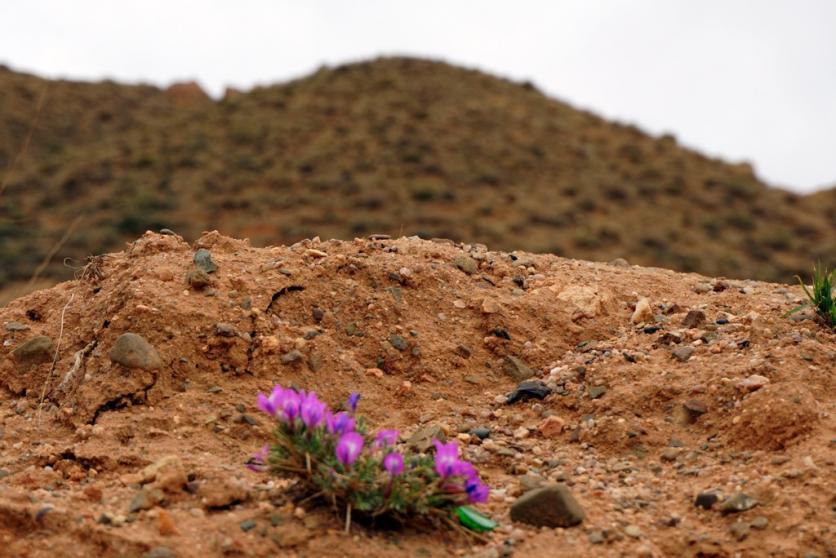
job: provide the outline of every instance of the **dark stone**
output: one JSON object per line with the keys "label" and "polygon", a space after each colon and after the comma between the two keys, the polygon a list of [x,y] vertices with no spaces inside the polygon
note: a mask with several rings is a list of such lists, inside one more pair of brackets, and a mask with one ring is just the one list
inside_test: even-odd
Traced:
{"label": "dark stone", "polygon": [[23,367],[27,367],[52,361],[54,357],[55,346],[51,338],[44,336],[38,336],[30,339],[16,348],[10,353],[19,366]]}
{"label": "dark stone", "polygon": [[28,326],[19,322],[12,321],[5,324],[6,331],[15,332],[25,331],[31,328]]}
{"label": "dark stone", "polygon": [[509,404],[530,399],[543,399],[553,391],[546,384],[538,380],[522,381],[507,397],[506,403]]}
{"label": "dark stone", "polygon": [[405,351],[409,346],[408,342],[402,337],[396,334],[394,334],[389,337],[389,342],[393,347],[399,351]]}
{"label": "dark stone", "polygon": [[110,360],[128,368],[136,368],[146,370],[157,370],[163,367],[162,360],[154,347],[146,340],[141,336],[135,333],[127,332],[120,336],[108,353]]}
{"label": "dark stone", "polygon": [[511,505],[510,514],[511,520],[539,527],[543,526],[553,528],[574,526],[579,524],[585,519],[585,513],[566,486],[561,484],[554,484],[526,492]]}
{"label": "dark stone", "polygon": [[497,327],[489,331],[493,336],[507,340],[511,340],[511,337],[508,331],[505,328]]}
{"label": "dark stone", "polygon": [[456,354],[463,358],[470,358],[471,354],[472,354],[471,350],[467,347],[463,345],[458,345],[455,350]]}
{"label": "dark stone", "polygon": [[707,407],[701,400],[691,399],[682,404],[681,409],[681,422],[685,424],[692,424],[698,420],[700,416],[701,416],[707,412]]}
{"label": "dark stone", "polygon": [[690,329],[696,328],[705,323],[706,317],[705,313],[701,310],[690,310],[687,314],[682,323],[683,327]]}
{"label": "dark stone", "polygon": [[297,362],[302,360],[303,356],[300,351],[296,350],[292,350],[280,356],[280,360],[282,364],[289,364]]}
{"label": "dark stone", "polygon": [[257,523],[256,521],[252,519],[242,521],[239,525],[240,529],[245,532],[247,532],[257,527]]}
{"label": "dark stone", "polygon": [[324,311],[320,308],[315,306],[312,310],[312,317],[316,323],[320,323],[324,317]]}
{"label": "dark stone", "polygon": [[194,258],[195,265],[207,273],[214,273],[219,268],[212,259],[211,254],[208,250],[201,248],[195,253]]}
{"label": "dark stone", "polygon": [[233,325],[228,323],[217,323],[216,326],[216,335],[223,337],[233,337],[237,334],[235,329]]}
{"label": "dark stone", "polygon": [[655,333],[659,331],[660,327],[655,325],[651,325],[643,328],[643,333],[647,334],[651,334]]}
{"label": "dark stone", "polygon": [[697,496],[694,502],[695,507],[700,507],[707,510],[711,509],[714,505],[719,499],[718,493],[714,492],[700,492]]}
{"label": "dark stone", "polygon": [[491,433],[491,429],[487,427],[481,426],[475,428],[470,431],[470,434],[475,436],[481,440],[487,439]]}
{"label": "dark stone", "polygon": [[515,356],[507,355],[503,362],[503,369],[507,375],[508,375],[513,379],[519,382],[526,380],[536,374],[521,360]]}

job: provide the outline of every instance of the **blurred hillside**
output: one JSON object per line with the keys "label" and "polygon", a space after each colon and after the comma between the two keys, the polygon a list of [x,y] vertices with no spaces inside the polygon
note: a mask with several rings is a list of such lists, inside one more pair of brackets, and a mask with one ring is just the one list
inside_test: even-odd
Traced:
{"label": "blurred hillside", "polygon": [[[252,240],[255,245],[288,243],[310,236],[349,238],[375,233],[449,238],[483,243],[494,249],[535,251],[595,260],[623,257],[634,263],[734,277],[790,282],[795,273],[806,273],[815,259],[836,265],[836,188],[807,197],[764,186],[746,165],[731,165],[678,146],[673,137],[654,138],[633,127],[610,122],[540,94],[535,88],[437,62],[392,58],[321,70],[304,79],[245,92],[231,91],[216,103],[195,85],[183,84],[163,90],[154,87],[48,81],[0,67],[0,181],[7,181],[0,203],[0,290],[25,284],[75,219],[82,218],[42,273],[47,280],[68,278],[73,272],[62,261],[115,250],[147,229],[170,228],[190,239],[209,228]],[[44,89],[46,93],[30,145],[13,172],[9,172],[35,118]]]}

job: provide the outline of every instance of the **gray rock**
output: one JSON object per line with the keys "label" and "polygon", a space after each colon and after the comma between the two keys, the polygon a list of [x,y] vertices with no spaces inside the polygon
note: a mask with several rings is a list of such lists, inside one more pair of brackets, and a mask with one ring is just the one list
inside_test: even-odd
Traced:
{"label": "gray rock", "polygon": [[605,537],[603,531],[598,530],[588,532],[588,539],[591,544],[603,544],[605,541]]}
{"label": "gray rock", "polygon": [[175,552],[168,548],[163,546],[158,546],[151,549],[147,552],[142,555],[142,558],[178,558]]}
{"label": "gray rock", "polygon": [[297,362],[302,360],[303,356],[301,352],[297,350],[292,350],[280,356],[280,360],[282,364],[289,364]]}
{"label": "gray rock", "polygon": [[416,449],[421,452],[427,451],[433,444],[433,439],[438,439],[443,441],[445,437],[443,431],[439,425],[428,425],[419,429],[412,434],[407,441],[407,445]]}
{"label": "gray rock", "polygon": [[597,399],[603,396],[607,391],[607,386],[600,385],[598,386],[594,386],[589,389],[588,394],[590,399]]}
{"label": "gray rock", "polygon": [[759,530],[763,530],[767,528],[769,523],[769,519],[763,516],[758,516],[752,520],[751,524],[750,524],[752,528]]}
{"label": "gray rock", "polygon": [[470,432],[471,435],[475,436],[481,440],[487,439],[491,433],[491,429],[487,427],[481,426],[473,429]]}
{"label": "gray rock", "polygon": [[128,332],[121,335],[116,341],[108,353],[110,360],[128,368],[134,368],[146,370],[157,370],[163,367],[162,359],[156,349],[145,339],[141,336],[132,332]]}
{"label": "gray rock", "polygon": [[694,352],[694,348],[689,346],[685,346],[683,347],[679,347],[673,350],[672,353],[673,358],[674,358],[680,362],[687,362],[691,357]]}
{"label": "gray rock", "polygon": [[226,337],[233,337],[237,335],[237,333],[233,325],[228,323],[217,323],[215,328],[217,336]]}
{"label": "gray rock", "polygon": [[758,503],[756,499],[742,492],[738,492],[724,501],[721,505],[720,510],[724,515],[727,514],[744,512],[755,507]]}
{"label": "gray rock", "polygon": [[249,531],[257,527],[257,522],[252,519],[248,519],[243,521],[239,524],[240,529],[245,532]]}
{"label": "gray rock", "polygon": [[701,310],[690,310],[682,322],[683,327],[691,329],[696,328],[703,324],[706,319],[705,313]]}
{"label": "gray rock", "polygon": [[201,248],[194,254],[194,262],[197,267],[207,273],[214,273],[219,268],[212,259],[211,254],[208,250]]}
{"label": "gray rock", "polygon": [[15,332],[25,331],[31,328],[28,326],[19,322],[12,321],[5,324],[6,331]]}
{"label": "gray rock", "polygon": [[36,364],[40,364],[53,361],[55,346],[51,338],[44,336],[38,336],[30,339],[16,348],[11,353],[12,357],[20,367],[26,368]]}
{"label": "gray rock", "polygon": [[513,503],[510,510],[510,516],[513,521],[524,523],[535,526],[543,526],[552,528],[561,527],[571,527],[579,524],[585,519],[585,514],[582,508],[565,485],[559,484],[554,484],[530,491],[524,494]]}
{"label": "gray rock", "polygon": [[625,534],[626,534],[632,538],[637,538],[635,539],[642,538],[643,534],[640,528],[637,525],[631,524],[625,527],[624,530]]}
{"label": "gray rock", "polygon": [[538,380],[528,380],[522,382],[507,396],[506,403],[509,404],[530,399],[543,399],[553,391],[543,382]]}
{"label": "gray rock", "polygon": [[202,269],[195,269],[188,272],[186,278],[187,281],[192,288],[196,290],[202,290],[211,284],[211,280],[209,274]]}
{"label": "gray rock", "polygon": [[470,275],[474,274],[478,272],[478,262],[474,259],[469,256],[464,255],[460,255],[453,259],[452,263],[456,267],[462,271]]}
{"label": "gray rock", "polygon": [[408,342],[402,337],[396,334],[394,334],[389,337],[389,342],[393,347],[399,351],[405,351],[409,346]]}
{"label": "gray rock", "polygon": [[161,490],[154,488],[152,489],[143,489],[135,495],[130,504],[128,510],[129,513],[133,513],[142,510],[152,509],[153,507],[163,501],[164,495]]}
{"label": "gray rock", "polygon": [[520,382],[534,376],[535,374],[522,360],[515,356],[507,355],[503,362],[503,369],[508,376],[517,381]]}
{"label": "gray rock", "polygon": [[730,531],[735,538],[739,541],[743,540],[748,536],[750,529],[750,525],[744,522],[738,521],[730,525]]}

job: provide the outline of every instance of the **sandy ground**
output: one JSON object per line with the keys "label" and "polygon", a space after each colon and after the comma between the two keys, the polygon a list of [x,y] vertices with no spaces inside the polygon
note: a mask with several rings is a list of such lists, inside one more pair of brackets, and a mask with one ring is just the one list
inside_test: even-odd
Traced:
{"label": "sandy ground", "polygon": [[[521,253],[488,252],[484,246],[412,239],[308,240],[289,247],[253,248],[246,242],[208,232],[191,246],[179,237],[147,233],[121,253],[108,255],[76,280],[17,299],[0,311],[0,556],[459,556],[834,556],[836,501],[834,394],[836,338],[802,312],[791,319],[782,316],[801,301],[801,289],[751,281],[731,281],[628,265],[624,262],[594,263]],[[406,436],[442,433],[460,441],[494,491],[482,509],[501,524],[483,545],[452,533],[382,530],[356,523],[349,535],[342,532],[343,519],[326,506],[295,502],[289,481],[250,472],[242,465],[269,437],[270,425],[255,407],[255,395],[278,382],[314,390],[333,405],[355,390],[363,394],[360,409],[375,427],[399,427]],[[510,521],[509,508],[524,491],[552,481],[566,484],[585,511],[583,524],[567,529],[537,528]],[[163,360],[150,370],[124,367],[110,359],[115,340],[127,331],[144,337]],[[179,457],[187,482],[158,489],[143,476],[143,468],[170,454]],[[505,397],[527,373],[553,390],[547,397],[506,404]],[[219,270],[187,281],[198,248],[208,249]],[[724,515],[721,502],[744,492],[752,509]],[[694,506],[701,492],[715,492],[720,500],[711,510]],[[40,335],[45,348],[11,352]],[[491,430],[483,441],[470,433],[479,426]]]}

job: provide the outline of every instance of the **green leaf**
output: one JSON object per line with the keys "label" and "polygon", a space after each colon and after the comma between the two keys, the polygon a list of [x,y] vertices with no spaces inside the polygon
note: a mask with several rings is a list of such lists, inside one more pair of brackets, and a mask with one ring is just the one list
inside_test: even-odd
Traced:
{"label": "green leaf", "polygon": [[461,506],[455,509],[458,518],[462,525],[473,531],[480,532],[486,532],[494,530],[498,526],[496,522],[472,508],[468,506]]}

